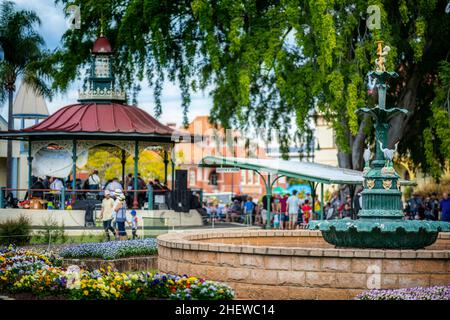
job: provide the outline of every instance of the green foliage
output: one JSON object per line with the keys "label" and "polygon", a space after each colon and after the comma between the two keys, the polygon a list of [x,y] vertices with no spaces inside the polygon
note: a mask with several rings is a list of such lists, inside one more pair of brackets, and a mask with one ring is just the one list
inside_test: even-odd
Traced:
{"label": "green foliage", "polygon": [[25,245],[30,243],[31,237],[31,224],[30,219],[24,216],[21,216],[17,219],[9,219],[5,221],[0,223],[0,244],[5,245],[13,244],[16,245]]}
{"label": "green foliage", "polygon": [[[88,161],[84,169],[91,172],[95,169],[97,169],[102,180],[109,180],[116,177],[121,180],[122,175],[121,152],[116,152],[111,148],[95,148],[89,154]],[[146,182],[149,179],[158,179],[162,181],[164,180],[164,165],[162,156],[156,152],[147,150],[145,150],[139,154],[139,171]],[[134,172],[134,159],[127,154],[125,168],[125,174],[132,173]],[[170,165],[168,168],[168,175],[172,174]]]}
{"label": "green foliage", "polygon": [[65,232],[64,222],[59,226],[58,222],[48,217],[44,222],[42,229],[36,232],[35,239],[36,243],[65,243],[67,240],[67,236]]}
{"label": "green foliage", "polygon": [[439,71],[438,80],[435,85],[436,96],[432,102],[431,109],[431,115],[428,120],[429,127],[423,130],[424,149],[426,160],[424,164],[428,170],[435,179],[439,179],[444,172],[444,170],[449,164],[448,162],[450,158],[450,62],[442,62],[439,67]]}
{"label": "green foliage", "polygon": [[3,0],[0,4],[0,46],[4,51],[4,60],[0,62],[0,103],[4,102],[8,96],[8,91],[14,91],[16,80],[21,79],[29,85],[39,93],[51,98],[52,92],[49,87],[48,83],[53,72],[52,65],[47,62],[51,59],[51,53],[44,50],[44,41],[35,28],[42,23],[34,11],[17,10],[13,2]]}
{"label": "green foliage", "polygon": [[[246,129],[253,126],[281,132],[281,149],[286,150],[293,141],[290,131],[291,121],[295,117],[299,135],[305,135],[313,109],[321,113],[333,126],[339,151],[346,153],[362,151],[362,145],[354,145],[355,134],[360,131],[369,136],[367,129],[359,131],[362,121],[352,113],[367,101],[373,106],[373,97],[368,97],[364,80],[367,72],[375,68],[376,48],[375,40],[383,39],[391,48],[386,64],[388,69],[397,71],[401,77],[389,85],[395,96],[387,97],[391,105],[400,103],[411,112],[401,126],[406,128],[398,133],[402,139],[399,150],[403,155],[412,153],[412,160],[426,171],[429,167],[424,152],[425,140],[420,138],[431,114],[437,114],[430,108],[438,90],[426,80],[436,76],[439,61],[448,60],[450,29],[450,21],[444,11],[447,0],[424,1],[352,0],[275,0],[256,1],[226,0],[222,1],[200,0],[189,1],[173,0],[94,1],[83,1],[82,12],[83,21],[81,30],[67,31],[63,39],[63,48],[55,55],[61,71],[56,77],[55,85],[62,86],[75,78],[80,67],[89,60],[89,50],[100,26],[99,18],[103,17],[106,27],[105,33],[117,51],[115,67],[121,85],[131,88],[135,80],[146,76],[155,93],[156,113],[160,114],[162,81],[167,78],[171,81],[178,80],[182,93],[182,105],[187,113],[190,90],[203,89],[212,84],[213,106],[209,117],[226,128],[236,126]],[[381,30],[367,30],[367,6],[374,4],[381,7]],[[430,151],[433,157],[439,159],[443,157],[438,139],[438,145]],[[67,5],[73,1],[58,0]]]}

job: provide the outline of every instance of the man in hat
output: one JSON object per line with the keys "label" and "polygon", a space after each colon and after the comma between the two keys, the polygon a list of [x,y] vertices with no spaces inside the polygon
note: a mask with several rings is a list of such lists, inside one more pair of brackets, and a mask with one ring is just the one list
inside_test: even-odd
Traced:
{"label": "man in hat", "polygon": [[121,240],[126,240],[127,236],[125,228],[125,223],[128,223],[128,225],[131,225],[131,223],[127,217],[126,214],[126,209],[125,197],[121,190],[115,190],[120,192],[116,192],[117,196],[114,206],[115,217],[115,221],[117,225],[118,233],[118,238]]}
{"label": "man in hat", "polygon": [[107,189],[104,195],[105,195],[104,199],[102,201],[102,207],[99,219],[101,219],[103,223],[103,227],[106,235],[107,240],[110,241],[110,239],[109,230],[113,235],[114,236],[115,235],[115,231],[112,225],[114,206],[115,201],[111,198],[110,193]]}

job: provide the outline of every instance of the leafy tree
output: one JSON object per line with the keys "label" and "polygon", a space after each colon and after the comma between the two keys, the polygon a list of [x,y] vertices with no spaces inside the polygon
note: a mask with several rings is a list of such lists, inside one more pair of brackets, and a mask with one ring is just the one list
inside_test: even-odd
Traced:
{"label": "leafy tree", "polygon": [[[49,53],[44,50],[44,42],[41,36],[37,32],[35,28],[40,24],[40,20],[34,11],[16,10],[15,4],[9,1],[2,1],[0,4],[0,46],[4,52],[4,58],[0,63],[0,103],[8,102],[8,130],[14,130],[13,107],[13,97],[15,89],[16,80],[21,79],[39,93],[48,97],[52,97],[52,91],[48,88],[47,82],[50,78],[50,65],[42,62],[49,58]],[[12,141],[8,139],[7,150],[7,187],[12,188]]]}
{"label": "leafy tree", "polygon": [[[439,68],[438,80],[435,84],[435,91],[436,95],[431,105],[431,116],[427,119],[429,127],[424,129],[423,135],[426,163],[424,164],[431,173],[434,178],[438,180],[444,172],[443,167],[441,164],[450,159],[450,80],[450,62],[443,62]],[[436,154],[441,157],[436,158]]]}
{"label": "leafy tree", "polygon": [[[100,177],[104,182],[115,178],[122,179],[122,152],[116,148],[106,147],[97,147],[89,152],[88,161],[83,169],[91,172],[95,169],[97,169]],[[160,181],[164,181],[164,168],[163,155],[161,151],[144,150],[139,155],[139,172],[144,180],[145,181],[159,179]],[[125,175],[130,173],[134,174],[134,161],[133,157],[127,154],[126,156],[125,169]],[[184,152],[180,151],[175,156],[182,162]],[[170,161],[167,170],[167,177],[170,178],[172,171]],[[175,170],[179,168],[179,166],[175,166]]]}
{"label": "leafy tree", "polygon": [[[130,89],[134,87],[134,80],[146,76],[154,90],[158,115],[160,111],[161,84],[166,73],[171,81],[178,79],[182,90],[182,103],[187,113],[190,90],[202,89],[211,84],[214,104],[211,113],[212,121],[220,123],[224,128],[239,127],[246,129],[252,126],[281,131],[281,148],[286,152],[294,137],[290,136],[291,119],[295,117],[299,136],[307,134],[310,121],[315,112],[320,112],[332,125],[336,133],[339,165],[345,168],[362,169],[362,151],[366,142],[373,139],[370,118],[356,118],[354,111],[367,103],[371,105],[376,103],[375,94],[369,94],[365,77],[368,71],[373,70],[376,48],[375,40],[383,39],[391,48],[386,67],[399,73],[399,78],[391,82],[388,105],[397,105],[407,109],[410,114],[392,119],[389,146],[400,140],[399,151],[404,155],[410,155],[416,165],[438,177],[446,158],[442,128],[448,126],[449,119],[439,105],[442,101],[437,78],[440,63],[449,59],[450,18],[445,12],[446,0],[394,0],[259,0],[255,1],[235,0],[157,0],[84,1],[81,7],[82,25],[81,30],[69,31],[64,35],[64,46],[55,59],[62,67],[56,85],[63,85],[77,76],[77,66],[87,61],[92,42],[103,20],[107,35],[117,52],[115,65],[120,84]],[[366,25],[368,5],[378,5],[381,10],[381,30],[370,31]],[[59,0],[67,5],[73,1]]]}
{"label": "leafy tree", "polygon": [[[89,152],[88,161],[84,169],[91,172],[95,169],[99,170],[99,175],[103,181],[111,180],[116,177],[121,180],[122,175],[121,152],[117,152],[114,148],[102,148],[98,147]],[[145,150],[139,154],[139,172],[145,181],[157,179],[164,182],[164,165],[162,156],[155,151]],[[125,168],[125,174],[134,173],[134,158],[127,154]],[[171,174],[171,167],[169,163],[168,170],[168,178]]]}

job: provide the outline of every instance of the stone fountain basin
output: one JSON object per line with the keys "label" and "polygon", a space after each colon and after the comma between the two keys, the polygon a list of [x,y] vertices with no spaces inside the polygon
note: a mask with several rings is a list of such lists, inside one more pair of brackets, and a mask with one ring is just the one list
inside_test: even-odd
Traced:
{"label": "stone fountain basin", "polygon": [[237,299],[352,299],[358,294],[370,288],[403,288],[419,286],[450,285],[450,233],[440,233],[436,242],[431,246],[418,250],[392,250],[370,249],[336,248],[324,241],[320,231],[306,230],[291,230],[293,231],[251,229],[190,231],[178,233],[169,233],[158,237],[158,269],[163,272],[185,274],[227,283],[235,290]]}

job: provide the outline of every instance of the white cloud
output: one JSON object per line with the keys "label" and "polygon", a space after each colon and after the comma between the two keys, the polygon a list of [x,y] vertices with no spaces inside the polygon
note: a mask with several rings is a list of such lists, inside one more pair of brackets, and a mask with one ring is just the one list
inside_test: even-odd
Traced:
{"label": "white cloud", "polygon": [[45,41],[48,48],[53,49],[57,47],[62,35],[67,29],[67,25],[66,23],[62,4],[55,5],[54,0],[14,0],[14,1],[19,9],[34,10],[41,19],[41,25],[39,30]]}

